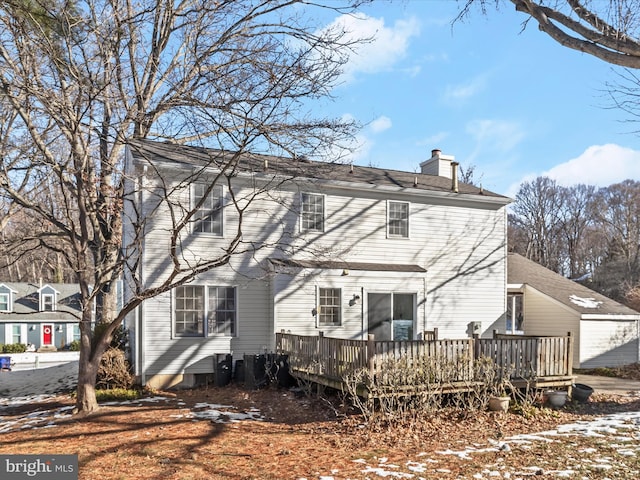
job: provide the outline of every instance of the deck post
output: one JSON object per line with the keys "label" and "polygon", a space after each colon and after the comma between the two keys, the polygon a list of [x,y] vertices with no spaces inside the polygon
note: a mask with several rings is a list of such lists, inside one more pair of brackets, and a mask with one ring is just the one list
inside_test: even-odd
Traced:
{"label": "deck post", "polygon": [[473,337],[473,341],[471,344],[472,352],[472,356],[473,360],[478,360],[480,356],[481,353],[480,336],[479,334],[473,334],[472,337]]}
{"label": "deck post", "polygon": [[373,379],[375,372],[375,335],[371,334],[368,334],[367,339],[367,364],[369,372],[371,379]]}
{"label": "deck post", "polygon": [[572,375],[573,363],[573,347],[574,337],[573,337],[571,332],[568,332],[568,337],[567,354],[566,352],[567,358],[567,375]]}

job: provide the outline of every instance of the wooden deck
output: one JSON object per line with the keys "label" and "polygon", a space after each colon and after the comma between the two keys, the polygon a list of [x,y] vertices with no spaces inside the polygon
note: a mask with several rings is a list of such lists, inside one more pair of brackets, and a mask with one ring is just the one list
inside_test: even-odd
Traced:
{"label": "wooden deck", "polygon": [[436,387],[442,392],[472,390],[488,378],[485,371],[482,376],[477,373],[484,368],[495,370],[492,374],[508,376],[509,383],[515,387],[543,388],[550,387],[568,387],[573,383],[572,360],[573,340],[570,335],[562,337],[538,337],[510,336],[494,334],[494,338],[436,339],[438,333],[425,335],[426,340],[412,341],[377,341],[371,334],[366,341],[334,338],[322,336],[306,336],[278,333],[276,337],[276,353],[288,356],[290,373],[295,377],[342,390],[346,378],[358,371],[366,371],[379,391],[386,386],[409,394]]}

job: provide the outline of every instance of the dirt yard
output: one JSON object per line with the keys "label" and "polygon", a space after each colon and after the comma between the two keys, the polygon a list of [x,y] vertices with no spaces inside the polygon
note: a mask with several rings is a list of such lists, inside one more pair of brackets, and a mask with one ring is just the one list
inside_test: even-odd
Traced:
{"label": "dirt yard", "polygon": [[[568,469],[580,478],[638,478],[640,451],[631,455],[612,449],[610,440],[589,435],[568,437],[571,448],[567,449],[567,441],[552,437],[549,441],[503,442],[516,434],[543,432],[559,425],[594,419],[595,415],[640,410],[640,401],[636,398],[596,395],[589,404],[570,405],[559,411],[544,409],[529,417],[514,413],[476,412],[465,417],[445,410],[425,421],[406,426],[374,430],[361,424],[362,418],[344,409],[334,397],[334,407],[324,400],[295,395],[292,391],[274,389],[248,391],[236,386],[160,394],[146,401],[104,405],[97,415],[80,421],[70,415],[71,397],[63,396],[2,407],[0,411],[0,453],[35,454],[79,454],[81,480],[190,479],[290,479],[441,478],[523,478],[542,475],[554,478]],[[233,421],[244,414],[261,419]],[[602,462],[616,465],[617,470],[601,467]],[[599,457],[588,461],[589,452]]]}

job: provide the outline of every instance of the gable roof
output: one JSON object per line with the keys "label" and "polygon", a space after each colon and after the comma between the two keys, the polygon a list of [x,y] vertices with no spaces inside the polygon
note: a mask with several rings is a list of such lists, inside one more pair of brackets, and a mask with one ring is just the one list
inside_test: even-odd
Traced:
{"label": "gable roof", "polygon": [[516,253],[509,253],[507,261],[509,284],[526,284],[532,287],[582,315],[596,316],[633,316],[638,317],[640,313],[593,290],[581,284],[560,275]]}
{"label": "gable roof", "polygon": [[[238,172],[246,173],[305,178],[335,182],[346,182],[358,184],[369,188],[376,186],[400,189],[413,189],[417,192],[424,191],[448,193],[453,195],[451,178],[439,176],[339,163],[313,161],[301,158],[282,157],[250,153],[243,153]],[[135,162],[153,158],[153,162],[165,162],[171,165],[182,164],[186,166],[201,166],[209,164],[213,167],[219,167],[232,158],[233,152],[170,143],[136,139],[129,142],[130,151]],[[457,193],[476,196],[478,200],[483,199],[504,204],[510,203],[512,199],[460,181]]]}
{"label": "gable roof", "polygon": [[[13,301],[13,308],[12,312],[6,313],[0,313],[0,321],[12,321],[19,320],[24,322],[45,320],[48,321],[76,321],[81,313],[80,293],[78,284],[66,284],[54,283],[46,284],[42,286],[24,282],[0,282],[14,292]],[[44,293],[49,293],[49,289],[53,289],[57,294],[55,311],[40,311],[40,300],[39,293],[44,287],[48,287]]]}

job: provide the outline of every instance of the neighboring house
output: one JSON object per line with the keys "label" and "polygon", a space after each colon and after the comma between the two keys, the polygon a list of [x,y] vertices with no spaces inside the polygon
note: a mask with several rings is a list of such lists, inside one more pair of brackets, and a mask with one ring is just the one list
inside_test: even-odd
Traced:
{"label": "neighboring house", "polygon": [[[551,336],[565,335],[570,331],[574,339],[574,368],[588,368],[628,364],[640,361],[640,345],[639,341],[640,313],[590,289],[581,284],[566,278],[516,253],[508,253],[508,300],[506,333]],[[504,326],[500,331],[505,331]]]}
{"label": "neighboring house", "polygon": [[36,285],[29,283],[7,282],[0,282],[0,344],[20,344],[31,345],[38,350],[53,350],[67,348],[71,342],[79,339],[79,319],[81,314],[80,293],[77,284],[52,284]]}
{"label": "neighboring house", "polygon": [[[438,328],[440,338],[459,338],[475,334],[488,335],[504,323],[506,296],[506,206],[511,199],[458,181],[456,161],[434,149],[431,158],[420,165],[421,173],[417,173],[260,155],[244,155],[232,175],[221,177],[179,241],[178,250],[181,260],[193,264],[228,243],[238,230],[238,210],[233,206],[232,197],[244,206],[241,249],[247,252],[233,256],[229,264],[200,274],[192,282],[147,300],[127,318],[135,372],[141,382],[158,387],[193,384],[198,374],[210,374],[222,355],[231,354],[237,359],[274,350],[276,332],[363,339],[373,333],[377,339],[420,339],[423,331]],[[133,270],[124,279],[124,302],[136,294],[131,286],[153,287],[163,283],[172,267],[169,259],[171,222],[182,220],[180,207],[169,208],[162,198],[163,192],[171,189],[171,199],[188,208],[203,198],[205,177],[195,178],[197,170],[207,164],[206,181],[214,182],[222,152],[161,142],[135,141],[127,149],[126,168],[128,200],[125,204],[124,247]],[[142,242],[135,242],[133,230],[143,225]]]}

